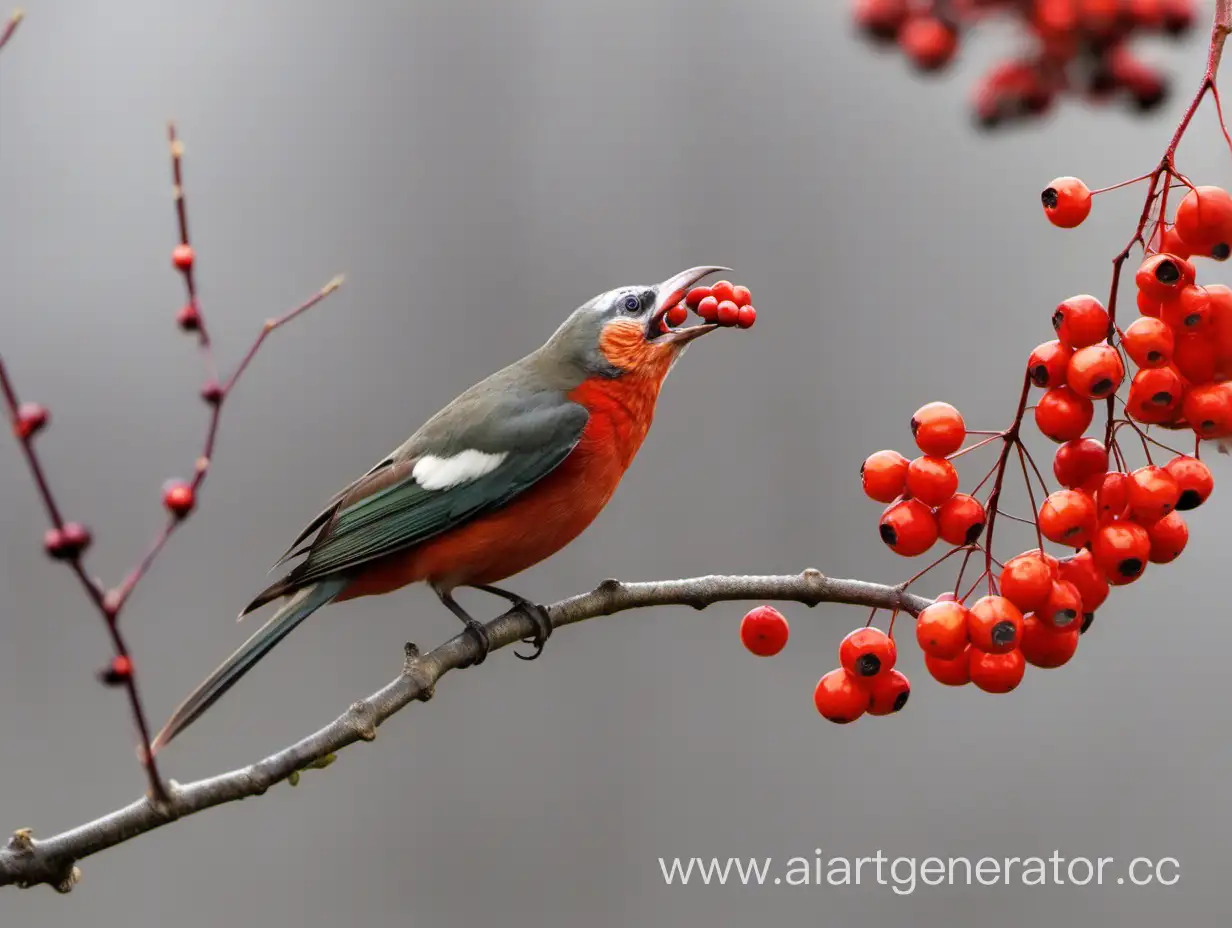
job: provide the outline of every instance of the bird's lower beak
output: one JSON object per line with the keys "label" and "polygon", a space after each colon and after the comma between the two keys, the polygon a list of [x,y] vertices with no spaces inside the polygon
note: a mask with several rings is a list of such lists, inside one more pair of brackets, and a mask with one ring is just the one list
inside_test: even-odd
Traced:
{"label": "bird's lower beak", "polygon": [[685,270],[653,287],[656,293],[656,310],[649,319],[646,336],[648,341],[683,345],[717,328],[715,324],[704,324],[663,332],[663,320],[668,310],[683,300],[689,290],[710,274],[730,271],[730,268],[719,266],[699,266]]}

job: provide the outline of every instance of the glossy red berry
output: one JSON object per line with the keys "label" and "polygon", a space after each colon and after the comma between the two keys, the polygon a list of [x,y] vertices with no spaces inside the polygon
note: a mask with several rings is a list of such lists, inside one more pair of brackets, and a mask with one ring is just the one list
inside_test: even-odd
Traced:
{"label": "glossy red berry", "polygon": [[1060,177],[1053,180],[1041,193],[1041,200],[1046,217],[1055,226],[1062,228],[1073,228],[1081,224],[1090,214],[1092,206],[1092,194],[1087,185],[1077,177]]}
{"label": "glossy red berry", "polygon": [[1189,511],[1198,507],[1210,497],[1214,487],[1214,478],[1209,468],[1199,459],[1185,455],[1180,455],[1168,462],[1164,468],[1178,484],[1180,494],[1175,508],[1179,511]]}
{"label": "glossy red berry", "polygon": [[60,529],[55,528],[49,529],[44,536],[44,549],[49,556],[56,560],[71,560],[77,558],[88,548],[92,541],[92,536],[89,530],[80,523],[71,522],[65,524]]}
{"label": "glossy red berry", "polygon": [[1051,669],[1062,666],[1070,661],[1076,652],[1081,634],[1079,621],[1063,629],[1058,629],[1050,626],[1035,615],[1025,617],[1021,651],[1025,661],[1037,667]]}
{"label": "glossy red berry", "polygon": [[1209,255],[1222,254],[1225,259],[1228,255],[1229,243],[1232,243],[1232,196],[1222,188],[1214,186],[1201,186],[1190,190],[1176,207],[1174,226],[1176,233],[1195,254]]}
{"label": "glossy red berry", "polygon": [[966,429],[964,419],[957,409],[948,403],[940,402],[933,402],[920,407],[913,415],[910,421],[910,427],[917,446],[926,455],[944,457],[958,451],[966,438]]}
{"label": "glossy red berry", "polygon": [[1137,306],[1140,313],[1143,317],[1156,318],[1160,317],[1162,308],[1161,301],[1142,291],[1138,291],[1136,299]]}
{"label": "glossy red berry", "polygon": [[1075,351],[1057,338],[1039,345],[1032,352],[1028,360],[1028,371],[1033,384],[1038,387],[1047,388],[1065,385],[1069,361]]}
{"label": "glossy red berry", "polygon": [[126,655],[116,655],[111,661],[98,675],[101,682],[109,686],[115,686],[122,685],[132,677],[132,660]]}
{"label": "glossy red berry", "polygon": [[728,327],[736,325],[739,318],[739,308],[732,300],[724,300],[719,302],[716,312],[716,320],[719,325]]}
{"label": "glossy red berry", "polygon": [[1205,286],[1184,286],[1173,299],[1162,301],[1159,319],[1174,330],[1177,335],[1185,335],[1200,334],[1210,327],[1212,312],[1212,300]]}
{"label": "glossy red berry", "polygon": [[1206,336],[1180,335],[1175,342],[1172,365],[1184,380],[1197,385],[1206,384],[1214,379],[1216,367],[1216,346]]}
{"label": "glossy red berry", "polygon": [[924,653],[943,660],[951,660],[961,655],[969,643],[969,634],[968,630],[969,612],[962,604],[955,601],[936,601],[921,611],[916,621],[916,635],[917,641]]}
{"label": "glossy red berry", "polygon": [[1180,496],[1180,489],[1175,479],[1163,468],[1151,465],[1137,469],[1129,475],[1128,494],[1128,502],[1132,518],[1145,525],[1165,516],[1175,508]]}
{"label": "glossy red berry", "polygon": [[1189,535],[1188,526],[1179,512],[1174,511],[1146,527],[1150,542],[1149,560],[1153,563],[1162,564],[1170,563],[1179,557],[1187,545]]}
{"label": "glossy red berry", "polygon": [[46,407],[36,403],[26,402],[19,405],[14,422],[14,433],[18,439],[24,441],[28,440],[45,428],[49,421],[49,412]]}
{"label": "glossy red berry", "polygon": [[856,721],[868,710],[869,694],[865,686],[846,670],[840,667],[827,673],[819,680],[814,693],[814,700],[816,708],[823,717],[835,723],[844,724]]}
{"label": "glossy red berry", "polygon": [[1098,521],[1095,500],[1083,490],[1063,489],[1050,494],[1041,506],[1038,516],[1038,525],[1043,536],[1051,541],[1073,548],[1083,547],[1090,541],[1097,528]]}
{"label": "glossy red berry", "polygon": [[1146,568],[1150,552],[1150,539],[1145,528],[1133,522],[1123,521],[1105,524],[1097,533],[1091,548],[1095,558],[1111,584],[1120,585],[1132,582],[1140,577]]}
{"label": "glossy red berry", "polygon": [[1150,368],[1161,367],[1172,361],[1175,339],[1172,328],[1160,319],[1143,317],[1136,320],[1125,330],[1122,340],[1122,344],[1130,358],[1140,368]]}
{"label": "glossy red berry", "polygon": [[1184,417],[1198,436],[1209,439],[1232,436],[1232,389],[1227,383],[1197,385],[1186,393],[1182,406]]}
{"label": "glossy red berry", "polygon": [[696,309],[697,314],[705,321],[709,323],[713,323],[717,321],[719,301],[712,294],[701,299]]}
{"label": "glossy red berry", "polygon": [[956,31],[941,19],[927,14],[914,14],[909,17],[899,30],[898,43],[905,54],[919,70],[927,72],[940,69],[952,60],[957,50],[958,40]]}
{"label": "glossy red berry", "polygon": [[840,665],[850,673],[863,680],[887,673],[893,668],[896,662],[897,652],[894,640],[881,630],[871,626],[857,629],[849,633],[840,644],[839,651]]}
{"label": "glossy red berry", "polygon": [[1057,568],[1043,555],[1036,551],[1030,551],[1013,557],[1004,564],[999,580],[1000,593],[1023,613],[1035,611],[1043,606],[1049,595],[1057,575]]}
{"label": "glossy red berry", "polygon": [[867,711],[870,716],[885,716],[901,711],[907,703],[910,695],[910,681],[900,670],[892,670],[879,676],[868,685],[869,701]]}
{"label": "glossy red berry", "polygon": [[1177,371],[1171,367],[1139,370],[1132,380],[1126,404],[1129,415],[1140,422],[1159,424],[1172,421],[1180,412],[1185,390],[1183,381]]}
{"label": "glossy red berry", "polygon": [[1081,592],[1075,584],[1066,580],[1058,579],[1053,585],[1047,601],[1035,614],[1044,622],[1053,628],[1064,629],[1072,627],[1076,629],[1080,626],[1084,608]]}
{"label": "glossy red berry", "polygon": [[192,269],[195,258],[195,254],[193,248],[187,244],[179,244],[173,249],[172,256],[172,262],[174,267],[183,272],[187,272]]}
{"label": "glossy red berry", "polygon": [[724,280],[720,280],[711,285],[711,295],[720,303],[733,300],[734,292],[734,286],[730,281]]}
{"label": "glossy red berry", "polygon": [[1053,460],[1053,472],[1060,485],[1072,489],[1085,488],[1093,481],[1099,481],[1108,470],[1108,453],[1102,442],[1091,438],[1079,438],[1064,443],[1057,450]]}
{"label": "glossy red berry", "polygon": [[946,660],[925,652],[925,666],[932,677],[939,683],[949,686],[962,686],[971,682],[970,661],[973,648],[967,647],[955,658]]}
{"label": "glossy red berry", "polygon": [[905,492],[907,476],[910,461],[898,452],[891,450],[882,450],[871,455],[862,463],[860,472],[864,493],[873,500],[885,503],[891,503]]}
{"label": "glossy red berry", "polygon": [[893,40],[907,18],[909,10],[907,0],[858,0],[855,9],[855,20],[858,26],[872,38],[883,41]]}
{"label": "glossy red berry", "polygon": [[755,324],[757,316],[757,310],[751,305],[744,305],[739,307],[736,325],[742,329],[749,329]]}
{"label": "glossy red berry", "polygon": [[1135,282],[1139,290],[1150,298],[1159,301],[1164,301],[1174,298],[1185,285],[1193,280],[1192,265],[1189,265],[1189,274],[1185,273],[1188,262],[1176,256],[1168,254],[1156,254],[1145,259],[1136,272]]}
{"label": "glossy red berry", "polygon": [[191,512],[195,504],[195,491],[191,484],[184,481],[174,480],[167,483],[163,490],[163,499],[164,505],[176,518],[183,518]]}
{"label": "glossy red berry", "polygon": [[1110,591],[1108,580],[1089,549],[1085,549],[1059,561],[1058,578],[1074,585],[1078,590],[1082,599],[1083,613],[1091,613],[1098,609],[1106,600]]}
{"label": "glossy red berry", "polygon": [[930,507],[916,499],[907,499],[891,504],[882,514],[879,525],[879,534],[884,543],[894,552],[906,557],[914,557],[927,551],[937,540],[939,533],[938,525]]}
{"label": "glossy red berry", "polygon": [[685,302],[689,308],[696,309],[700,304],[703,299],[712,295],[712,288],[705,286],[699,286],[693,288],[688,291],[685,298]]}
{"label": "glossy red berry", "polygon": [[1076,350],[1069,363],[1066,382],[1068,386],[1080,396],[1095,400],[1104,399],[1113,394],[1121,384],[1125,371],[1119,352],[1106,342]]}
{"label": "glossy red berry", "polygon": [[985,527],[987,519],[984,506],[977,500],[967,494],[955,494],[938,508],[935,514],[941,539],[951,545],[957,546],[974,544],[979,538]]}
{"label": "glossy red berry", "polygon": [[677,303],[670,308],[665,314],[664,319],[669,326],[674,328],[683,325],[688,317],[688,308],[682,303]]}
{"label": "glossy red berry", "polygon": [[959,478],[955,467],[946,458],[923,455],[910,462],[907,473],[906,484],[908,494],[931,507],[940,506],[953,496],[959,484]]}
{"label": "glossy red berry", "polygon": [[989,595],[981,598],[969,609],[968,630],[971,646],[979,651],[989,653],[1005,653],[1017,647],[1021,635],[1023,618],[1022,613],[1016,605],[1004,596]]}
{"label": "glossy red berry", "polygon": [[1094,406],[1091,400],[1079,395],[1066,385],[1050,389],[1040,397],[1035,409],[1034,416],[1037,427],[1042,434],[1058,443],[1080,438],[1092,422],[1094,415]]}
{"label": "glossy red berry", "polygon": [[1109,316],[1103,304],[1095,297],[1088,294],[1081,294],[1069,298],[1057,306],[1052,318],[1052,324],[1060,341],[1074,350],[1094,345],[1105,340],[1109,333]]}
{"label": "glossy red berry", "polygon": [[991,694],[1002,694],[1010,692],[1020,684],[1025,673],[1025,660],[1021,650],[1017,649],[997,654],[983,652],[973,649],[970,658],[970,671],[971,681],[980,689]]}
{"label": "glossy red berry", "polygon": [[785,617],[776,609],[767,605],[760,605],[749,611],[743,618],[740,624],[740,638],[745,647],[753,654],[764,657],[776,655],[785,647],[789,637],[789,626]]}
{"label": "glossy red berry", "polygon": [[752,302],[751,291],[746,287],[738,285],[732,287],[732,296],[729,298],[739,307],[750,306]]}
{"label": "glossy red berry", "polygon": [[1101,523],[1120,519],[1127,515],[1129,500],[1129,475],[1121,472],[1111,472],[1104,476],[1094,496],[1097,508],[1098,517]]}

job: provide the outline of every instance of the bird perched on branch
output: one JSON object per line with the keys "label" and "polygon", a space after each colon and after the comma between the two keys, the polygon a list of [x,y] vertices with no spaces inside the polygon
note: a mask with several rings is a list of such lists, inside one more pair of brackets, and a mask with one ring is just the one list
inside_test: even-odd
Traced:
{"label": "bird perched on branch", "polygon": [[605,507],[649,430],[662,382],[689,342],[718,327],[710,323],[672,329],[663,324],[665,315],[702,278],[727,268],[704,266],[688,269],[657,285],[623,287],[598,295],[573,312],[541,348],[468,389],[429,420],[403,444],[339,494],[300,534],[277,564],[305,555],[301,562],[250,602],[240,617],[274,600],[285,599],[279,610],[184,701],[151,744],[157,751],[196,719],[302,621],[326,604],[388,592],[419,581],[428,583],[446,607],[463,622],[478,646],[477,664],[485,658],[490,644],[483,624],[470,616],[453,597],[457,587],[472,587],[503,598],[525,611],[536,625],[534,659],[553,629],[543,606],[493,585],[546,559],[576,538]]}

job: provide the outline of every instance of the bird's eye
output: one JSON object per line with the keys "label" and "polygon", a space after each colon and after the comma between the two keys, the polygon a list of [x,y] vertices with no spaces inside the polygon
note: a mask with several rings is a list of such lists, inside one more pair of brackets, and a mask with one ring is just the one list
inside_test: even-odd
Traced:
{"label": "bird's eye", "polygon": [[630,294],[626,296],[623,302],[623,307],[625,311],[631,314],[640,311],[642,305],[640,299],[635,295]]}

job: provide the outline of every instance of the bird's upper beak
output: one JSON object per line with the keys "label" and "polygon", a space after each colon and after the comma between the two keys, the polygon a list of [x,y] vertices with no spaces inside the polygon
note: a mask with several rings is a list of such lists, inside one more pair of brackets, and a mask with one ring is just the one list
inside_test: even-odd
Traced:
{"label": "bird's upper beak", "polygon": [[689,290],[710,274],[721,272],[730,272],[730,268],[718,266],[699,266],[685,270],[654,286],[656,294],[656,307],[647,323],[646,340],[661,344],[673,344],[681,346],[717,328],[715,324],[702,324],[663,332],[663,319],[669,309],[681,301]]}

